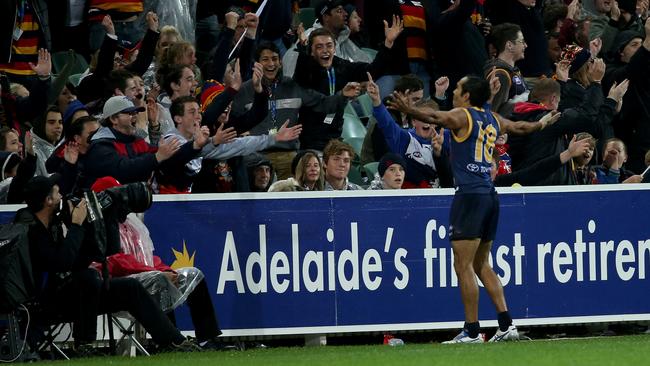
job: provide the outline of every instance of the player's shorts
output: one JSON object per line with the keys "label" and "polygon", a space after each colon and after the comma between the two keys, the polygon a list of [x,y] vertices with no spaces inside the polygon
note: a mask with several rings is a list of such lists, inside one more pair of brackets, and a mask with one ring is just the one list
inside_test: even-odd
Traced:
{"label": "player's shorts", "polygon": [[496,191],[489,193],[471,194],[456,194],[453,200],[450,213],[450,240],[464,240],[481,239],[481,241],[490,241],[494,240],[497,228],[499,213],[499,203]]}

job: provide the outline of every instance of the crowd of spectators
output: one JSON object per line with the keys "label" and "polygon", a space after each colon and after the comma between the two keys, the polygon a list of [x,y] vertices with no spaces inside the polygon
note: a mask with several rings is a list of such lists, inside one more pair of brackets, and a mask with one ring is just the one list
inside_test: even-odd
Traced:
{"label": "crowd of spectators", "polygon": [[449,132],[386,107],[382,101],[366,93],[367,82],[375,79],[384,100],[395,90],[407,96],[409,105],[432,110],[452,110],[456,84],[467,74],[499,81],[490,104],[483,106],[513,120],[536,121],[551,110],[563,113],[557,122],[526,137],[499,135],[493,155],[496,185],[567,185],[647,182],[650,176],[642,174],[650,163],[650,15],[649,0],[234,0],[191,0],[189,17],[163,15],[163,10],[180,9],[181,0],[69,0],[56,7],[44,0],[8,0],[1,5],[0,62],[0,161],[2,168],[0,203],[23,203],[30,200],[25,190],[29,178],[57,173],[57,186],[63,196],[90,189],[99,178],[110,176],[123,184],[146,181],[160,194],[424,188],[453,187],[454,179],[449,164]]}
{"label": "crowd of spectators", "polygon": [[[62,194],[89,188],[99,177],[111,176],[123,183],[149,180],[157,193],[209,193],[289,190],[354,189],[374,187],[381,179],[377,167],[384,154],[395,153],[405,159],[403,188],[452,187],[454,179],[448,167],[448,133],[389,109],[387,114],[372,107],[364,90],[370,74],[377,82],[384,99],[394,91],[405,92],[414,106],[444,110],[453,108],[452,91],[462,76],[473,74],[498,79],[501,85],[489,107],[505,117],[533,121],[549,109],[563,112],[561,120],[550,128],[525,138],[500,136],[497,142],[498,174],[516,173],[526,185],[592,184],[642,181],[650,145],[650,113],[645,106],[650,97],[650,85],[646,79],[650,46],[647,1],[427,0],[423,1],[269,0],[258,17],[256,13],[263,1],[197,1],[190,16],[164,25],[154,11],[176,10],[179,0],[115,2],[108,0],[68,1],[63,8],[48,7],[44,0],[9,1],[1,14],[16,14],[5,23],[1,49],[2,93],[0,143],[3,166],[0,199],[3,203],[23,203],[22,186],[31,175],[62,174]],[[593,148],[588,157],[577,157],[544,175],[520,174],[535,164],[568,148],[573,136],[590,136]],[[342,155],[344,184],[333,181],[328,158]],[[296,166],[307,167],[315,157],[319,178],[296,177]]]}

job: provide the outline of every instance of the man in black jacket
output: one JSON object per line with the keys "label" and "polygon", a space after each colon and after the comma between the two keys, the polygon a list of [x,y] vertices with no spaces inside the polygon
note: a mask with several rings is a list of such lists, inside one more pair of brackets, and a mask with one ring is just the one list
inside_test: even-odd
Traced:
{"label": "man in black jacket", "polygon": [[[304,47],[299,47],[299,55],[294,76],[294,80],[301,86],[315,90],[326,95],[333,95],[342,90],[347,83],[367,81],[367,71],[376,78],[388,73],[390,69],[391,59],[396,57],[391,52],[395,40],[403,29],[403,22],[395,16],[391,27],[385,26],[384,30],[385,36],[384,46],[379,51],[373,63],[351,62],[338,57],[335,53],[335,37],[331,32],[323,28],[316,29],[310,33],[308,42],[302,42]],[[322,151],[330,140],[341,136],[343,124],[343,117],[345,105],[342,104],[336,112],[328,114],[315,111],[310,108],[301,108],[299,120],[303,127],[303,131],[300,138],[301,149],[310,149]]]}
{"label": "man in black jacket", "polygon": [[29,225],[28,236],[33,275],[38,289],[37,299],[47,319],[65,318],[74,320],[74,331],[75,347],[79,353],[92,353],[92,343],[96,337],[96,316],[108,312],[127,311],[139,321],[152,336],[155,342],[162,346],[168,346],[177,350],[198,350],[197,346],[186,340],[163,313],[141,284],[137,280],[130,278],[110,279],[108,286],[104,286],[98,271],[88,268],[93,258],[88,254],[92,252],[91,241],[86,239],[86,232],[83,226],[87,213],[87,204],[84,199],[75,207],[69,201],[66,208],[70,210],[71,223],[67,227],[67,235],[64,235],[64,225],[57,214],[62,200],[57,183],[59,176],[54,175],[47,178],[41,176],[33,177],[25,186],[26,207],[17,212],[15,222]]}
{"label": "man in black jacket", "polygon": [[603,82],[604,87],[628,79],[630,92],[626,94],[620,114],[615,123],[616,135],[623,140],[628,148],[628,157],[627,168],[638,174],[645,170],[644,157],[650,146],[650,111],[647,106],[650,101],[650,20],[645,21],[645,39],[641,42],[642,36],[628,31],[619,34],[614,51],[614,62],[607,65],[607,70]]}
{"label": "man in black jacket", "polygon": [[[586,89],[584,103],[564,110],[560,119],[554,124],[540,131],[535,132],[528,136],[510,139],[511,147],[509,153],[513,162],[513,168],[515,172],[529,167],[547,157],[558,154],[567,149],[572,135],[582,132],[588,132],[598,138],[608,138],[612,135],[611,121],[616,111],[616,106],[627,90],[627,82],[611,88],[607,98],[603,98],[602,90],[599,84],[593,84]],[[512,118],[522,120],[535,121],[550,110],[556,109],[560,101],[560,85],[553,79],[544,79],[539,81],[531,93],[528,102],[521,102],[516,104]],[[536,185],[572,185],[577,184],[576,177],[571,165],[566,164],[545,179],[538,181]]]}

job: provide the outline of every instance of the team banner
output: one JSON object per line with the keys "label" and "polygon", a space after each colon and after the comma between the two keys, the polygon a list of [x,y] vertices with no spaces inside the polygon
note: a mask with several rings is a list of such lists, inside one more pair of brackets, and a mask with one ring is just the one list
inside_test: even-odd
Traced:
{"label": "team banner", "polygon": [[[308,334],[371,331],[457,328],[463,322],[463,309],[448,236],[448,215],[454,192],[450,190],[407,190],[367,192],[309,192],[289,193],[158,196],[144,218],[156,248],[154,253],[175,268],[194,266],[203,269],[224,335]],[[596,187],[503,189],[499,191],[501,207],[499,228],[490,259],[505,288],[508,305],[517,325],[650,320],[650,298],[646,276],[650,276],[650,228],[647,211],[650,206],[650,190],[643,185],[617,185]],[[496,314],[487,293],[481,289],[479,314],[483,325],[495,325]],[[177,316],[179,328],[190,331],[194,328],[185,309]],[[2,216],[7,221],[14,206],[5,206]]]}
{"label": "team banner", "polygon": [[[463,309],[448,236],[448,217],[453,191],[412,190],[399,192],[311,193],[264,195],[215,196],[211,199],[184,196],[184,202],[161,197],[147,213],[145,221],[152,234],[157,254],[176,267],[192,265],[202,269],[210,286],[221,326],[231,335],[323,333],[330,332],[455,328],[463,322]],[[589,188],[558,191],[530,188],[526,190],[502,190],[500,194],[501,209],[498,234],[493,246],[491,261],[504,286],[510,310],[518,325],[650,319],[650,300],[646,272],[650,271],[650,228],[646,213],[650,203],[650,192],[642,186],[619,186],[597,191]],[[480,317],[485,325],[493,324],[496,314],[487,293],[481,289]],[[183,329],[193,329],[186,315],[180,324]]]}

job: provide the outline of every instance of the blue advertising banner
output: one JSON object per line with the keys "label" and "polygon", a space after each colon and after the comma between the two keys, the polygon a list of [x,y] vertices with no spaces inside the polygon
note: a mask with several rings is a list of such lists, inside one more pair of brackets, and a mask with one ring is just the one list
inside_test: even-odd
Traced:
{"label": "blue advertising banner", "polygon": [[[462,325],[463,312],[448,234],[448,215],[454,192],[450,190],[411,190],[407,191],[316,192],[252,194],[158,196],[144,218],[156,248],[154,253],[175,267],[194,265],[204,271],[224,335],[270,335],[455,328]],[[650,205],[650,188],[642,184],[592,187],[499,189],[501,208],[498,233],[492,249],[491,262],[504,285],[509,308],[517,325],[555,324],[631,320],[650,320],[650,299],[646,277],[650,271],[650,226],[647,222],[647,209]],[[484,326],[495,325],[496,314],[487,294],[482,290],[479,316]],[[178,317],[178,326],[184,330],[194,329],[186,311]]]}

